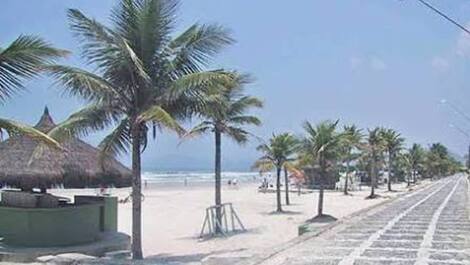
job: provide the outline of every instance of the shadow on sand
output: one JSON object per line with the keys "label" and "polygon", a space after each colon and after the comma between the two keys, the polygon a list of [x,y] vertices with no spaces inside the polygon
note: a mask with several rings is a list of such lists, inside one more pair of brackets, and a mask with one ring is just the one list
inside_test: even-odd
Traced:
{"label": "shadow on sand", "polygon": [[323,215],[318,215],[311,219],[307,220],[307,223],[331,223],[337,221],[337,218],[334,217],[330,215],[325,214]]}
{"label": "shadow on sand", "polygon": [[300,215],[303,213],[299,211],[294,211],[284,210],[280,212],[276,211],[266,212],[261,212],[262,215],[288,215],[286,216],[293,215]]}
{"label": "shadow on sand", "polygon": [[383,197],[381,195],[375,194],[374,195],[370,195],[364,198],[367,200],[372,199],[377,199]]}

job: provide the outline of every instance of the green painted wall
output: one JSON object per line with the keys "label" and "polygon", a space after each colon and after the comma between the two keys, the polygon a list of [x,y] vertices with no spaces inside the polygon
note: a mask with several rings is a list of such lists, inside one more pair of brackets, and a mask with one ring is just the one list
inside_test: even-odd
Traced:
{"label": "green painted wall", "polygon": [[90,205],[86,205],[47,209],[0,207],[0,236],[7,245],[16,245],[28,247],[40,247],[65,246],[91,242],[96,240],[100,232],[100,214],[103,204],[94,204]]}
{"label": "green painted wall", "polygon": [[117,197],[104,197],[104,231],[109,232],[117,232],[118,228],[118,201]]}

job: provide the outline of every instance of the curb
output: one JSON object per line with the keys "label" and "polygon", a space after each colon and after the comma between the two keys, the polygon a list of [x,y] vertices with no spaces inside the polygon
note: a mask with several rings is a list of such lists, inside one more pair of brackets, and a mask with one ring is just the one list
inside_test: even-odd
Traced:
{"label": "curb", "polygon": [[402,194],[395,197],[376,204],[355,212],[340,219],[330,224],[324,226],[320,226],[318,231],[305,233],[287,242],[282,244],[282,246],[274,247],[270,252],[263,255],[256,255],[256,254],[252,257],[244,259],[235,265],[258,265],[265,261],[290,248],[296,245],[318,236],[333,229],[334,228],[352,219],[372,210],[379,208],[385,205],[393,202],[408,195],[426,188],[433,185],[438,182],[430,182],[423,185],[418,186],[412,191],[407,191]]}

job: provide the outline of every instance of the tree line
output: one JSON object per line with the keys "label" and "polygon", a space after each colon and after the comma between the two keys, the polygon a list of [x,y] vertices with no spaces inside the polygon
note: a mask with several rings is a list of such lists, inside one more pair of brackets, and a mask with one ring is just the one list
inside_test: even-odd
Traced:
{"label": "tree line", "polygon": [[404,181],[410,186],[423,178],[435,179],[453,174],[462,169],[462,163],[453,157],[442,143],[435,143],[427,148],[415,143],[409,148],[405,148],[405,140],[398,131],[390,128],[378,127],[366,130],[361,129],[354,125],[346,125],[341,129],[338,121],[331,121],[327,120],[314,124],[306,121],[303,126],[304,136],[295,136],[290,133],[275,134],[265,143],[258,146],[258,150],[263,154],[255,163],[254,167],[261,171],[276,170],[276,198],[277,206],[276,211],[282,212],[281,193],[281,173],[284,169],[286,205],[289,205],[288,172],[308,168],[313,169],[319,188],[319,194],[317,214],[318,219],[323,216],[323,205],[325,184],[333,178],[334,184],[339,179],[340,173],[345,173],[343,192],[347,196],[352,172],[363,172],[370,180],[370,194],[367,198],[372,199],[377,196],[375,192],[380,171],[388,172],[387,185],[388,191],[392,191],[392,184]]}

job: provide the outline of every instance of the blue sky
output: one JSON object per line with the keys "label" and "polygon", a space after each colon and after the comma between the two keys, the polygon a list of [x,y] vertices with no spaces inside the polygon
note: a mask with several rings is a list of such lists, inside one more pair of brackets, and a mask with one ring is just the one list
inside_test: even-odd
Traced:
{"label": "blue sky", "polygon": [[[183,0],[181,7],[177,33],[195,22],[221,24],[231,29],[238,42],[223,52],[214,63],[213,68],[221,67],[251,73],[257,79],[247,90],[265,101],[265,109],[255,112],[263,119],[263,127],[251,129],[256,135],[267,138],[273,133],[288,131],[298,134],[302,134],[301,123],[306,120],[316,122],[326,119],[340,119],[342,124],[354,123],[365,128],[379,125],[396,128],[408,139],[408,143],[417,142],[425,145],[439,141],[445,143],[452,151],[462,154],[466,151],[469,140],[447,124],[453,123],[466,130],[470,129],[470,123],[439,103],[444,97],[470,114],[470,104],[466,102],[470,95],[470,39],[453,26],[412,0],[336,0],[324,1],[302,0],[291,1],[245,0]],[[65,13],[67,8],[77,8],[100,21],[107,22],[110,10],[116,1],[106,0],[28,0],[3,0],[0,12],[0,45],[4,46],[20,34],[37,34],[59,47],[67,49],[75,53],[63,63],[82,66],[77,43],[69,30]],[[163,132],[149,147],[143,156],[144,168],[164,170],[175,169],[211,169],[213,164],[213,145],[211,136],[178,145],[179,141],[174,135]],[[84,104],[78,100],[62,96],[59,89],[47,77],[28,82],[28,91],[1,107],[1,115],[30,123],[36,123],[46,103],[56,120],[61,120]],[[223,143],[223,162],[226,169],[246,170],[258,155],[255,150],[256,140],[241,148],[227,139]],[[447,1],[432,0],[431,2],[465,24],[470,22],[470,2],[461,0]],[[95,145],[106,134],[97,132],[86,139]],[[127,155],[121,159],[128,162]]]}

